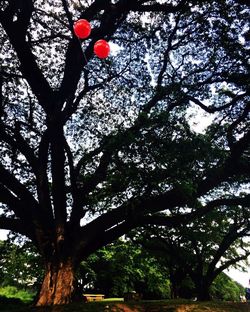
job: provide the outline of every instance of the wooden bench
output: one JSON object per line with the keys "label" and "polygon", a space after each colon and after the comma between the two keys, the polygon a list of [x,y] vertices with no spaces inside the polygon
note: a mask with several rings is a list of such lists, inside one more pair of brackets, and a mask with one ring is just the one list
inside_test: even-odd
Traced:
{"label": "wooden bench", "polygon": [[84,300],[84,301],[88,302],[93,301],[100,301],[104,299],[104,294],[83,294]]}

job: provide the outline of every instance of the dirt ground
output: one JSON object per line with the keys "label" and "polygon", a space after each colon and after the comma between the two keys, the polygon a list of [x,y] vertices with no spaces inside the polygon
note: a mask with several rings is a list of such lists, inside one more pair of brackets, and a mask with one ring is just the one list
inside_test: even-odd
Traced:
{"label": "dirt ground", "polygon": [[131,306],[123,303],[118,303],[111,307],[106,306],[103,312],[250,312],[250,304],[244,303],[227,303],[215,305],[207,304],[187,304],[173,305],[169,304],[165,305],[159,305],[155,304],[147,305],[136,304]]}
{"label": "dirt ground", "polygon": [[198,302],[178,300],[162,300],[142,301],[144,300],[136,302],[106,301],[83,303],[76,303],[62,306],[44,307],[38,308],[26,305],[21,306],[17,305],[0,305],[0,311],[3,312],[250,312],[250,302],[246,303],[238,303],[217,301],[205,302]]}

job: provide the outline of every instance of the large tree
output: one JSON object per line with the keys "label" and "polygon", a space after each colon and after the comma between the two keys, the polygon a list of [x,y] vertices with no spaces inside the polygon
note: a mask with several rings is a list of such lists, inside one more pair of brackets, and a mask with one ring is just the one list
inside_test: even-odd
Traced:
{"label": "large tree", "polygon": [[248,265],[248,259],[250,255],[249,232],[250,234],[249,209],[249,202],[246,206],[236,207],[223,206],[216,209],[187,225],[182,226],[180,225],[176,228],[169,229],[164,227],[158,228],[154,226],[143,230],[134,235],[137,241],[156,254],[161,262],[169,269],[169,272],[173,295],[175,298],[180,296],[180,291],[182,283],[186,278],[190,278],[193,283],[195,296],[200,300],[211,300],[210,292],[211,286],[218,275],[228,268],[232,266],[240,268]]}
{"label": "large tree", "polygon": [[[33,241],[44,259],[45,275],[37,305],[68,303],[74,290],[74,272],[80,261],[96,250],[137,226],[150,222],[172,226],[199,217],[220,204],[244,203],[250,198],[239,193],[233,197],[226,190],[242,188],[249,180],[249,81],[247,7],[246,1],[207,1],[91,0],[87,1],[3,0],[0,9],[0,54],[1,58],[0,71],[0,194],[1,208],[0,227],[23,234]],[[93,56],[93,45],[100,38],[112,41],[119,49],[105,62]],[[193,111],[209,114],[214,117],[212,126],[204,133],[196,133],[191,126],[190,117]],[[72,33],[73,21],[83,17],[91,22],[92,32],[90,38],[81,43]],[[157,216],[157,212],[165,210],[166,216]]]}

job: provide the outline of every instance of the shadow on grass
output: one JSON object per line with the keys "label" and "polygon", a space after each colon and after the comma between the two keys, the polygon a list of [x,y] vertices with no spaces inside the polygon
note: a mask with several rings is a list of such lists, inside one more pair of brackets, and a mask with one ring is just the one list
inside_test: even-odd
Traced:
{"label": "shadow on grass", "polygon": [[72,304],[68,305],[49,307],[41,307],[37,308],[24,304],[0,304],[0,311],[3,312],[250,312],[250,304],[246,303],[211,302],[203,303],[186,301],[182,300],[177,301],[167,300],[163,300],[161,301],[155,301],[127,302],[101,302],[79,303]]}

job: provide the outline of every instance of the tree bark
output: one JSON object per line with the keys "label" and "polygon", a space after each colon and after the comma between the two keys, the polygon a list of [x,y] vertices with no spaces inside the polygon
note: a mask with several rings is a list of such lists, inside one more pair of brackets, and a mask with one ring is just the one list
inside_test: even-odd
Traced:
{"label": "tree bark", "polygon": [[39,306],[53,305],[66,304],[71,302],[74,290],[74,274],[75,270],[72,259],[68,259],[64,261],[54,261],[46,264],[46,269],[44,278],[36,305]]}
{"label": "tree bark", "polygon": [[170,273],[171,291],[171,299],[175,299],[179,298],[180,294],[179,292],[180,288],[181,281],[184,279],[182,278],[177,270],[175,270],[175,273],[170,267]]}
{"label": "tree bark", "polygon": [[196,287],[196,289],[197,297],[198,301],[210,301],[211,299],[210,293],[210,289],[211,283],[210,283],[204,279],[201,278],[199,281],[200,282],[195,283]]}

